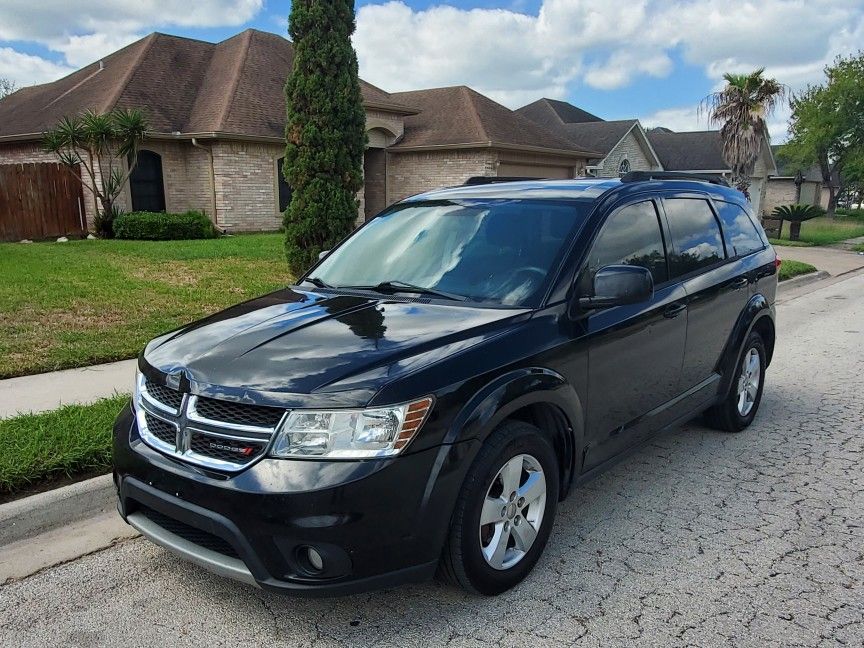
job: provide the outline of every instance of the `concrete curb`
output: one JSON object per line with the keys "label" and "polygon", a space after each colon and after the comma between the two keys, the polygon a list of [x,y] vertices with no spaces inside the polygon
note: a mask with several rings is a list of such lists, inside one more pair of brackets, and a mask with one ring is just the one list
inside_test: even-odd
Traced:
{"label": "concrete curb", "polygon": [[778,284],[778,293],[783,293],[789,290],[832,277],[827,271],[817,271],[794,277]]}
{"label": "concrete curb", "polygon": [[111,473],[0,505],[0,547],[25,539],[86,519],[116,510],[116,495]]}

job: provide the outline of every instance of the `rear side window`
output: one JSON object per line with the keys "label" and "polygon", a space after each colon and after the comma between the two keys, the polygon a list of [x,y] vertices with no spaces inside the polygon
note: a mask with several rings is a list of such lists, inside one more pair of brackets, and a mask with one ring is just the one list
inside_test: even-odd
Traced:
{"label": "rear side window", "polygon": [[670,269],[673,277],[684,275],[712,265],[724,259],[725,255],[723,241],[718,223],[708,202],[703,199],[674,198],[663,200],[668,219],[672,240],[672,249],[670,253]]}
{"label": "rear side window", "polygon": [[755,224],[746,211],[736,204],[719,201],[715,201],[723,228],[726,245],[731,255],[738,257],[763,249],[764,245]]}
{"label": "rear side window", "polygon": [[592,249],[589,259],[589,274],[592,278],[598,269],[608,265],[621,264],[642,266],[651,271],[655,284],[659,284],[669,280],[663,242],[657,211],[652,201],[646,201],[623,207],[608,218]]}

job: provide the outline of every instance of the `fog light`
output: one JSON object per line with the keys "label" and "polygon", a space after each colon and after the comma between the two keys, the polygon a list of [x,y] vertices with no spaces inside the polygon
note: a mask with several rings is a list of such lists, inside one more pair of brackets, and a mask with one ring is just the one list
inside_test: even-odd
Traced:
{"label": "fog light", "polygon": [[307,550],[307,558],[311,567],[317,571],[323,571],[323,558],[315,548],[309,547]]}
{"label": "fog light", "polygon": [[320,552],[311,546],[302,546],[297,548],[296,553],[297,558],[300,568],[310,575],[319,574],[324,570],[324,561]]}

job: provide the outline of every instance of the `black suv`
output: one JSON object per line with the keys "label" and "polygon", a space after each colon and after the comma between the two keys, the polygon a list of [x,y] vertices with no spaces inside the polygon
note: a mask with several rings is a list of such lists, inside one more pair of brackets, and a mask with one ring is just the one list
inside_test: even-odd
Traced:
{"label": "black suv", "polygon": [[498,594],[522,580],[537,562],[549,537],[557,505],[574,485],[584,482],[657,432],[703,414],[707,423],[732,433],[748,426],[756,414],[775,342],[774,303],[779,262],[743,195],[713,180],[632,173],[620,179],[495,183],[433,191],[395,204],[350,235],[293,286],[236,306],[151,341],[141,355],[133,400],[118,418],[114,432],[115,477],[121,515],[149,539],[213,571],[262,587],[301,594],[346,593],[438,576],[476,593]]}

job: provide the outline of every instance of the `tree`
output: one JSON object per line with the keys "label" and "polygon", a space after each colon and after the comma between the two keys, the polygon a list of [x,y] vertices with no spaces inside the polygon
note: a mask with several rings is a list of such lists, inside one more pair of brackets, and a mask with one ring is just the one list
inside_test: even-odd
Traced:
{"label": "tree", "polygon": [[703,100],[699,110],[707,110],[710,123],[719,125],[723,151],[723,158],[730,168],[734,185],[749,198],[749,188],[754,169],[764,142],[769,140],[766,118],[772,114],[778,104],[785,96],[785,88],[774,79],[763,77],[764,67],[747,74],[724,74],[726,85],[723,89],[710,95]]}
{"label": "tree", "polygon": [[819,164],[824,186],[829,191],[828,214],[834,216],[838,195],[836,181],[844,172],[844,167],[860,157],[864,147],[864,55],[860,52],[855,56],[839,57],[825,69],[827,81],[824,85],[810,85],[799,95],[793,96],[790,103],[792,111],[789,128],[790,138],[784,149],[790,157],[802,164]]}
{"label": "tree", "polygon": [[299,275],[316,261],[320,251],[330,248],[350,232],[357,217],[359,204],[356,195],[363,185],[362,166],[366,142],[365,117],[359,83],[357,57],[349,39],[355,28],[353,0],[293,0],[289,21],[289,32],[294,44],[293,68],[285,87],[287,113],[285,161],[283,167],[286,180],[292,188],[292,198],[284,216],[286,256],[291,270]]}
{"label": "tree", "polygon": [[82,184],[97,198],[100,208],[96,221],[97,233],[105,237],[111,237],[113,220],[118,212],[115,202],[136,165],[138,149],[148,129],[147,119],[140,110],[116,109],[106,114],[98,114],[89,110],[78,117],[63,117],[56,127],[43,134],[43,145],[46,150],[57,155],[61,163],[82,180]]}
{"label": "tree", "polygon": [[772,217],[781,221],[781,229],[778,238],[782,237],[782,222],[787,219],[790,223],[790,233],[789,240],[797,242],[800,238],[800,230],[802,222],[824,215],[824,210],[819,206],[806,204],[794,204],[775,207]]}
{"label": "tree", "polygon": [[14,92],[17,90],[17,86],[13,80],[4,77],[0,77],[0,99],[1,99]]}

